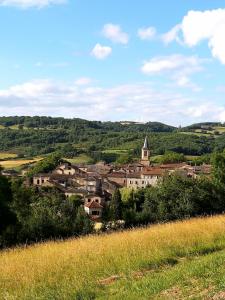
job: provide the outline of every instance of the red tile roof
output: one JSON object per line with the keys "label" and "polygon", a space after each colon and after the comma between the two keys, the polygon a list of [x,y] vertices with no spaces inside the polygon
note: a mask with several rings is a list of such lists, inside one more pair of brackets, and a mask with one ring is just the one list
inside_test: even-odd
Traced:
{"label": "red tile roof", "polygon": [[156,176],[160,175],[159,176],[163,175],[163,174],[165,171],[159,168],[151,168],[153,169],[148,169],[143,171],[142,174],[143,175],[158,175]]}
{"label": "red tile roof", "polygon": [[86,207],[91,208],[102,208],[104,207],[97,202],[93,200],[89,203],[85,204]]}

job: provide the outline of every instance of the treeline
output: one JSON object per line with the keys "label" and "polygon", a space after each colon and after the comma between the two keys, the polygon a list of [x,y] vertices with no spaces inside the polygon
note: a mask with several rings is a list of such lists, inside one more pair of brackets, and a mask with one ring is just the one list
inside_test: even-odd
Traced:
{"label": "treeline", "polygon": [[15,180],[11,182],[6,178],[0,175],[0,248],[12,246],[17,244],[21,244],[42,241],[47,239],[64,238],[72,236],[78,236],[90,233],[93,231],[93,225],[81,206],[81,199],[78,197],[72,197],[68,199],[56,189],[52,188],[47,188],[37,189],[24,186],[21,180]]}
{"label": "treeline", "polygon": [[144,124],[137,123],[133,122],[112,122],[90,121],[86,120],[77,118],[72,119],[47,117],[36,116],[32,117],[28,116],[12,116],[8,117],[0,117],[0,125],[7,127],[16,125],[23,126],[27,128],[34,128],[39,129],[37,128],[67,129],[71,128],[80,129],[90,128],[106,130],[121,131],[134,131],[157,132],[171,132],[175,130],[175,127],[171,126],[158,122],[148,122]]}

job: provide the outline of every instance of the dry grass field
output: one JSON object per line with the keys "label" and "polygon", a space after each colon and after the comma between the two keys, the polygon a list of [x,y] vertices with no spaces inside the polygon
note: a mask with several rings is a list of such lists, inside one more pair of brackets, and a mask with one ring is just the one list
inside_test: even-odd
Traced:
{"label": "dry grass field", "polygon": [[0,152],[0,159],[5,159],[16,158],[17,156],[17,154],[4,152]]}
{"label": "dry grass field", "polygon": [[18,248],[0,252],[0,299],[30,299],[46,300],[61,299],[140,299],[225,299],[220,297],[225,290],[225,216],[212,217],[195,219],[179,222],[152,226],[148,228],[138,229],[105,235],[97,235],[77,239],[39,244],[25,248]]}
{"label": "dry grass field", "polygon": [[26,164],[29,164],[34,163],[42,159],[43,158],[35,158],[33,159],[28,159],[30,160],[26,159],[28,160],[24,159],[10,160],[8,160],[0,161],[0,166],[6,169],[12,168],[16,168],[22,166]]}

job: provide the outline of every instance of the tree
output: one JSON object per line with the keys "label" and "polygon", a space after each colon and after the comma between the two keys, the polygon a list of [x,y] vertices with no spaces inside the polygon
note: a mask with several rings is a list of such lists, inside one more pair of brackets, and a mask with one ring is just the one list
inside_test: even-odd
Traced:
{"label": "tree", "polygon": [[0,248],[4,245],[8,245],[8,240],[11,239],[12,229],[12,227],[15,223],[15,217],[10,207],[12,200],[12,194],[9,180],[5,177],[1,175],[0,176]]}
{"label": "tree", "polygon": [[84,234],[88,234],[92,232],[93,230],[93,223],[85,212],[83,208],[84,207],[80,207],[77,212],[76,216],[75,223],[76,234],[82,235]]}
{"label": "tree", "polygon": [[47,173],[55,169],[55,168],[61,161],[61,156],[59,153],[55,153],[48,156],[36,164],[35,165],[35,166],[30,169],[27,175],[30,177],[31,177],[36,174],[41,173]]}
{"label": "tree", "polygon": [[121,154],[116,160],[116,164],[126,164],[131,163],[133,159],[132,160],[132,155],[127,153],[125,154]]}
{"label": "tree", "polygon": [[122,215],[122,205],[121,194],[119,189],[116,189],[112,196],[112,199],[110,205],[111,218],[114,220],[118,220],[121,219]]}
{"label": "tree", "polygon": [[184,154],[172,152],[168,152],[166,153],[160,158],[160,162],[163,163],[176,163],[185,162],[186,160],[185,156],[184,155]]}

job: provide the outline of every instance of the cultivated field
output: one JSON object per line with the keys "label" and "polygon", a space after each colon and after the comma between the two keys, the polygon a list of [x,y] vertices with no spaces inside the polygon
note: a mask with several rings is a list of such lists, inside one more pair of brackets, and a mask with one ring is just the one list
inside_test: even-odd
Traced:
{"label": "cultivated field", "polygon": [[17,154],[13,153],[0,152],[0,159],[5,159],[16,158],[17,156]]}
{"label": "cultivated field", "polygon": [[73,239],[63,242],[50,242],[29,247],[3,251],[0,255],[0,299],[66,299],[165,299],[223,299],[225,288],[225,216],[218,216],[162,225],[158,225],[143,229],[139,229],[106,235],[89,237],[78,239]]}
{"label": "cultivated field", "polygon": [[8,160],[0,161],[0,166],[6,169],[12,168],[16,168],[24,165],[34,163],[42,159],[43,158],[35,158],[33,159],[28,159],[30,160],[23,159],[13,160],[15,159],[11,160]]}

